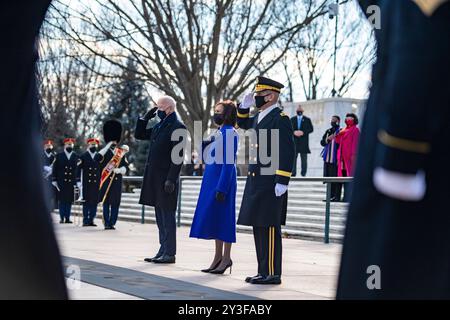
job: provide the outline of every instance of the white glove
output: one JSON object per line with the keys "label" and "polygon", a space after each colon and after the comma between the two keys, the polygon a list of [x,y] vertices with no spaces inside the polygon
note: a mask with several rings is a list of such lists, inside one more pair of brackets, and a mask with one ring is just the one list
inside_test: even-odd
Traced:
{"label": "white glove", "polygon": [[44,166],[44,177],[47,178],[52,174],[52,167],[50,166]]}
{"label": "white glove", "polygon": [[249,109],[250,107],[255,105],[254,95],[253,93],[249,93],[245,95],[243,100],[240,106],[241,109]]}
{"label": "white glove", "polygon": [[58,191],[60,191],[57,181],[53,181],[52,184]]}
{"label": "white glove", "polygon": [[287,185],[277,183],[275,186],[275,193],[276,197],[279,197],[283,195],[287,191],[288,187]]}
{"label": "white glove", "polygon": [[426,181],[424,172],[420,171],[416,174],[407,174],[389,171],[379,167],[374,170],[373,181],[374,185],[379,192],[384,194],[389,197],[405,201],[421,201],[425,195],[426,189]]}
{"label": "white glove", "polygon": [[120,167],[122,168],[116,168],[112,171],[116,174],[119,174],[124,175],[126,172],[126,168],[124,167]]}
{"label": "white glove", "polygon": [[100,153],[103,157],[105,155],[108,150],[109,150],[111,146],[114,142],[112,141],[110,141],[104,148],[99,151],[99,155]]}
{"label": "white glove", "polygon": [[77,182],[76,184],[77,188],[81,190],[82,186],[82,183],[81,182]]}

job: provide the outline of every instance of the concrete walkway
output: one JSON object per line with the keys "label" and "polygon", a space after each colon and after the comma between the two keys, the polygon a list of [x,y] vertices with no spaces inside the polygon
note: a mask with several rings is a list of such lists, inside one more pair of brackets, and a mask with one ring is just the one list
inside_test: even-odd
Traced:
{"label": "concrete walkway", "polygon": [[98,228],[84,228],[74,225],[57,224],[58,217],[54,214],[55,228],[65,265],[76,265],[80,267],[82,285],[78,288],[71,289],[70,294],[73,299],[240,299],[334,299],[341,247],[336,244],[325,244],[294,239],[283,239],[283,284],[279,286],[265,286],[251,285],[244,282],[245,277],[256,274],[256,258],[252,234],[237,233],[237,241],[232,250],[233,267],[232,274],[214,275],[202,273],[198,270],[209,266],[214,253],[214,242],[189,238],[189,228],[185,227],[178,228],[177,241],[178,248],[177,263],[172,265],[158,265],[145,263],[143,259],[154,255],[159,247],[157,227],[153,224],[141,224],[119,221],[115,231],[105,231],[100,226],[102,221],[97,221]]}

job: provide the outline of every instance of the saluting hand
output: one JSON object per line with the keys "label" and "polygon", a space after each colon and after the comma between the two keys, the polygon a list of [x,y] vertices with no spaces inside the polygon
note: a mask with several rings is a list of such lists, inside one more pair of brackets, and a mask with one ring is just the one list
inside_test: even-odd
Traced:
{"label": "saluting hand", "polygon": [[156,112],[158,108],[159,107],[155,107],[151,109],[144,115],[144,120],[148,121],[156,116]]}
{"label": "saluting hand", "polygon": [[164,190],[165,192],[170,194],[174,192],[175,188],[175,184],[172,181],[168,180],[167,180],[164,185]]}
{"label": "saluting hand", "polygon": [[249,93],[245,95],[243,100],[240,106],[241,109],[249,109],[250,107],[255,105],[254,95],[253,93]]}

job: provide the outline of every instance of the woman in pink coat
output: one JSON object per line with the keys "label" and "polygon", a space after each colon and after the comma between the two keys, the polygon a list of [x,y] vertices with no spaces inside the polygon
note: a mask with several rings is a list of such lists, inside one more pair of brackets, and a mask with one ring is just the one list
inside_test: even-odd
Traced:
{"label": "woman in pink coat", "polygon": [[[334,140],[339,144],[338,155],[338,176],[341,177],[353,176],[354,171],[356,162],[356,158],[359,140],[360,131],[358,127],[358,117],[352,113],[348,113],[345,120],[346,128],[343,130],[341,130]],[[348,202],[350,200],[351,192],[349,183],[344,183],[344,202]]]}

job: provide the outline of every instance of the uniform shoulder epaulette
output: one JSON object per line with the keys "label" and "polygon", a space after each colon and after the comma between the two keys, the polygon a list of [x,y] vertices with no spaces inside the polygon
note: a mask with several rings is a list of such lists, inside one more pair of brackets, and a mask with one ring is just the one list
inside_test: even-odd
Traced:
{"label": "uniform shoulder epaulette", "polygon": [[280,116],[284,116],[289,117],[287,114],[282,111],[280,112]]}

